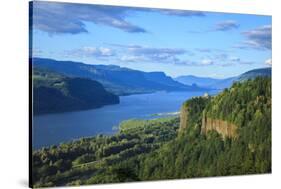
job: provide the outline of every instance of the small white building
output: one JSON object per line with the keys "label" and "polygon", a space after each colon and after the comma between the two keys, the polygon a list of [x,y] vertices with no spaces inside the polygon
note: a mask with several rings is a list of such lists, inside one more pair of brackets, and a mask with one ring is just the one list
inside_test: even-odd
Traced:
{"label": "small white building", "polygon": [[207,93],[204,93],[203,97],[205,98],[209,98],[211,96]]}

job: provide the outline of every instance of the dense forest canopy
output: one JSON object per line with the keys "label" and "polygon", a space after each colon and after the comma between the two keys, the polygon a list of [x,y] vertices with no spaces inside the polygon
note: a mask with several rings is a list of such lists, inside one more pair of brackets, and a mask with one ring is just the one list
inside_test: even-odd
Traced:
{"label": "dense forest canopy", "polygon": [[255,78],[257,79],[236,83],[229,89],[227,89],[212,99],[207,104],[204,110],[207,115],[224,120],[228,120],[239,125],[238,138],[236,139],[229,138],[223,139],[217,132],[212,131],[205,135],[200,134],[202,113],[197,114],[202,108],[198,102],[203,102],[205,97],[194,98],[184,104],[189,106],[189,113],[191,120],[186,130],[178,137],[167,144],[157,151],[151,153],[142,160],[140,166],[142,168],[139,173],[141,180],[147,180],[177,178],[186,178],[208,176],[237,175],[263,173],[271,173],[271,78]]}
{"label": "dense forest canopy", "polygon": [[32,79],[33,81],[33,110],[34,114],[52,113],[59,112],[63,112],[86,109],[102,107],[103,105],[114,104],[119,103],[119,97],[106,91],[103,86],[99,82],[92,80],[83,78],[71,77],[67,77],[61,74],[45,69],[35,68],[37,69],[33,69]]}
{"label": "dense forest canopy", "polygon": [[[159,148],[165,143],[175,138],[177,134],[176,131],[179,124],[179,117],[170,117],[168,118],[161,118],[154,120],[130,120],[120,124],[120,131],[116,134],[112,136],[105,136],[101,135],[91,138],[85,138],[69,143],[64,143],[58,146],[53,146],[49,148],[43,148],[33,152],[33,182],[35,187],[40,186],[69,185],[96,183],[102,183],[122,181],[138,180],[135,171],[134,162],[137,161],[139,156],[144,156],[148,153]],[[131,164],[129,169],[125,167],[127,163]]]}

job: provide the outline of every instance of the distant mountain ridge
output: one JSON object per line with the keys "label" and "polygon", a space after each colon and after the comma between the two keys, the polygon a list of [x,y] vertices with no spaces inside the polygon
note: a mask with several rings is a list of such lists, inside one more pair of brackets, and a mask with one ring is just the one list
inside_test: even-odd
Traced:
{"label": "distant mountain ridge", "polygon": [[269,68],[261,68],[248,71],[238,76],[234,77],[227,78],[223,79],[218,79],[207,77],[201,77],[190,75],[185,76],[181,76],[174,78],[177,81],[184,84],[190,85],[195,84],[199,87],[201,87],[213,89],[222,89],[230,87],[234,82],[238,81],[242,81],[250,79],[253,79],[259,76],[262,77],[271,77],[271,67],[267,67]]}
{"label": "distant mountain ridge", "polygon": [[271,77],[272,73],[272,68],[270,67],[266,68],[261,68],[248,71],[242,74],[238,77],[238,80],[243,81],[241,80],[253,79],[259,76],[262,77]]}
{"label": "distant mountain ridge", "polygon": [[92,79],[102,83],[105,88],[109,91],[115,94],[120,95],[124,95],[140,93],[144,93],[160,91],[202,91],[206,89],[195,86],[191,86],[183,84],[174,80],[163,72],[145,72],[117,66],[113,65],[91,65],[77,62],[67,61],[58,61],[50,59],[38,58],[33,58],[32,63],[34,68],[43,68],[51,70],[65,75],[69,77],[78,77]]}
{"label": "distant mountain ridge", "polygon": [[[175,79],[175,80],[184,84],[190,85],[195,84],[198,86],[202,87],[211,88],[216,88],[214,89],[220,88],[224,88],[230,86],[235,79],[235,77],[233,77],[225,79],[218,79],[207,77],[201,77],[190,75],[186,75],[188,76],[180,76],[176,78]],[[217,87],[214,87],[215,86]]]}

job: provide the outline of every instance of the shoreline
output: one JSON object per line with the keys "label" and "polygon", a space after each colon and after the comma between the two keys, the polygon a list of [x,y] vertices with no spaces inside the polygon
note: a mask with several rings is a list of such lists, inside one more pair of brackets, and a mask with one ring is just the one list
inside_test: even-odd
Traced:
{"label": "shoreline", "polygon": [[[134,118],[121,121],[118,126],[113,126],[112,129],[113,132],[103,133],[99,133],[95,135],[90,136],[86,136],[73,139],[67,140],[68,141],[63,141],[58,144],[45,145],[37,148],[33,146],[32,145],[32,150],[33,152],[42,150],[43,149],[49,149],[53,147],[51,146],[55,146],[56,148],[64,144],[69,144],[74,143],[81,140],[90,140],[99,136],[105,136],[109,137],[117,134],[120,132],[120,128],[122,124],[123,123],[131,121],[138,121],[138,122],[142,121],[146,122],[145,121],[149,122],[150,121],[160,121],[161,119],[176,118],[177,118],[179,114],[174,114],[180,112],[173,112],[169,113],[169,112],[167,113],[161,113],[159,114],[164,114],[167,116],[158,117],[150,119],[134,119]],[[151,116],[153,116],[152,114]]]}

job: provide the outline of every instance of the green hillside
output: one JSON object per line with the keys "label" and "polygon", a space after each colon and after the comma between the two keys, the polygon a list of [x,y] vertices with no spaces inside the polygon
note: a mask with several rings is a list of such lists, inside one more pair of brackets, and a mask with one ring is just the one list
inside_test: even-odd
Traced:
{"label": "green hillside", "polygon": [[263,117],[269,121],[271,114],[271,79],[259,77],[253,80],[249,80],[244,82],[238,82],[234,83],[230,89],[226,89],[218,95],[211,101],[206,108],[206,115],[213,118],[222,119],[234,123],[240,127],[244,127],[248,123],[254,120],[255,116],[266,116],[265,113],[267,113],[267,117]]}
{"label": "green hillside", "polygon": [[100,107],[104,105],[113,104],[119,103],[119,97],[106,91],[101,84],[95,81],[89,79],[79,78],[74,78],[66,77],[60,74],[44,69],[34,69],[32,77],[33,81],[33,110],[34,114],[52,113],[79,110],[85,109],[96,108]]}
{"label": "green hillside", "polygon": [[[186,178],[212,176],[235,175],[266,173],[271,173],[271,78],[255,78],[257,79],[234,84],[229,90],[226,90],[210,100],[203,111],[201,104],[209,99],[199,97],[190,100],[184,104],[188,109],[188,113],[190,121],[188,122],[185,130],[175,139],[157,151],[150,154],[141,161],[139,176],[140,180],[148,180]],[[201,126],[204,110],[207,116],[221,120],[225,120],[238,125],[238,138],[227,138],[223,139],[221,135],[216,132],[216,130],[210,131],[206,134],[202,134]],[[200,107],[197,101],[201,102]]]}
{"label": "green hillside", "polygon": [[58,146],[53,146],[50,148],[43,148],[33,152],[33,181],[34,187],[52,186],[75,185],[97,183],[126,182],[139,180],[137,173],[138,168],[136,164],[146,155],[153,151],[160,148],[162,145],[176,137],[179,120],[177,117],[171,117],[169,118],[162,118],[155,120],[144,121],[142,120],[131,120],[121,123],[119,132],[112,136],[105,136],[101,135],[91,138],[85,138],[69,143],[65,143]]}

